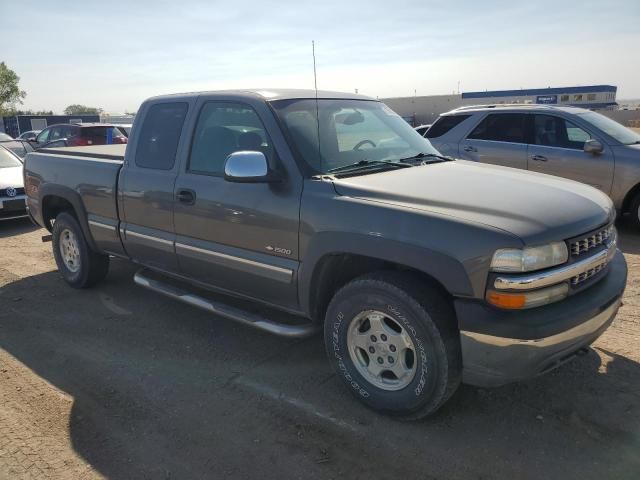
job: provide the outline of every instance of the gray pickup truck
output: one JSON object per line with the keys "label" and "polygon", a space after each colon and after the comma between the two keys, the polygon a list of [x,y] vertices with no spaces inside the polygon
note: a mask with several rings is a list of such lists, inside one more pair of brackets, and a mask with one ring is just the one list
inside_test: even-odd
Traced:
{"label": "gray pickup truck", "polygon": [[556,177],[446,158],[384,104],[363,96],[298,90],[197,92],[149,99],[140,108],[127,145],[47,149],[27,155],[24,175],[30,216],[51,232],[55,260],[65,281],[75,288],[91,287],[106,276],[111,256],[132,261],[140,266],[135,283],[222,316],[281,335],[300,338],[323,328],[328,356],[341,382],[366,405],[382,412],[416,418],[435,412],[463,382],[483,386],[499,385],[543,374],[582,352],[613,322],[626,284],[627,268],[622,254],[616,249],[615,210],[607,195],[589,186]]}

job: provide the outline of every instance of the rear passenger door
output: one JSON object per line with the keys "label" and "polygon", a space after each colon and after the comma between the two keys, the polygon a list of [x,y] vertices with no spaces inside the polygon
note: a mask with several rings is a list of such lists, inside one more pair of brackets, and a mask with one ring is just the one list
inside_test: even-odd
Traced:
{"label": "rear passenger door", "polygon": [[[186,276],[217,288],[293,308],[297,307],[297,293],[295,279],[298,266],[298,236],[300,197],[302,186],[301,177],[289,168],[288,174],[276,147],[275,139],[268,131],[279,137],[281,153],[286,146],[271,112],[263,102],[252,106],[240,101],[203,100],[194,130],[190,155],[176,182],[175,191],[176,204],[175,208],[176,250],[181,271]],[[235,183],[224,180],[224,167],[226,158],[235,151],[260,151],[266,156],[270,166],[283,173],[283,180],[276,183]]]}
{"label": "rear passenger door", "polygon": [[613,155],[610,148],[602,140],[598,139],[604,148],[602,153],[595,155],[591,153],[584,152],[584,142],[594,137],[592,134],[569,120],[556,115],[535,114],[533,124],[533,140],[528,149],[528,170],[567,178],[591,185],[609,194],[613,180],[614,166]]}
{"label": "rear passenger door", "polygon": [[523,169],[527,169],[527,115],[519,113],[490,113],[482,119],[460,143],[458,157],[464,159],[485,163]]}
{"label": "rear passenger door", "polygon": [[120,176],[119,189],[121,205],[121,232],[126,252],[133,260],[152,267],[171,272],[177,272],[178,268],[175,252],[174,209],[174,185],[177,173],[177,161],[183,138],[182,132],[189,107],[188,101],[153,103],[140,113],[142,120],[141,128],[134,142],[128,146],[133,150],[133,154],[127,153],[127,159]]}

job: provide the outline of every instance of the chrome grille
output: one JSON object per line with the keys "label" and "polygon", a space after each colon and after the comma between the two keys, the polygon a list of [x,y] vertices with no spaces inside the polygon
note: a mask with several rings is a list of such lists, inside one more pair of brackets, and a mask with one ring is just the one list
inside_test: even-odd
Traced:
{"label": "chrome grille", "polygon": [[[8,191],[11,187],[8,188],[0,190],[0,196],[2,197],[6,197],[11,198],[13,197],[9,195]],[[21,188],[14,188],[15,193],[16,194],[12,196],[20,195],[23,195],[25,192],[24,188],[20,187]]]}
{"label": "chrome grille", "polygon": [[604,264],[599,265],[580,274],[571,278],[571,284],[575,286],[591,278],[601,271],[605,268],[607,264],[603,263]]}
{"label": "chrome grille", "polygon": [[570,251],[572,256],[579,256],[601,245],[607,241],[610,235],[610,227],[606,227],[599,231],[583,238],[570,243]]}

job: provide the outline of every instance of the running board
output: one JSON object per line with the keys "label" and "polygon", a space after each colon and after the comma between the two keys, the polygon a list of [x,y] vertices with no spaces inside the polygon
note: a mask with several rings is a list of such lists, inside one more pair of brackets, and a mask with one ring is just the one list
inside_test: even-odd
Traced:
{"label": "running board", "polygon": [[263,317],[263,316],[240,309],[221,302],[211,300],[187,291],[176,286],[145,275],[146,269],[142,269],[134,274],[134,282],[138,285],[148,289],[218,315],[283,337],[296,338],[308,337],[318,332],[318,327],[310,322],[304,324],[296,325],[276,322]]}

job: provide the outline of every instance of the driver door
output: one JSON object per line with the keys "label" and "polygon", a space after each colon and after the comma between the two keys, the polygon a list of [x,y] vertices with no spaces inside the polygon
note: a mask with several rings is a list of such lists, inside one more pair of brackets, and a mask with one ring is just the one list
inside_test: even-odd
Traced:
{"label": "driver door", "polygon": [[297,307],[297,290],[295,280],[299,263],[298,243],[299,211],[302,183],[291,175],[277,183],[237,183],[224,180],[225,159],[232,153],[239,151],[261,151],[273,169],[278,169],[280,164],[275,145],[255,107],[236,101],[208,101],[203,97],[197,107],[199,113],[188,160],[177,177],[174,193],[174,217],[176,237],[176,252],[181,272],[186,276],[217,288],[293,308]]}

